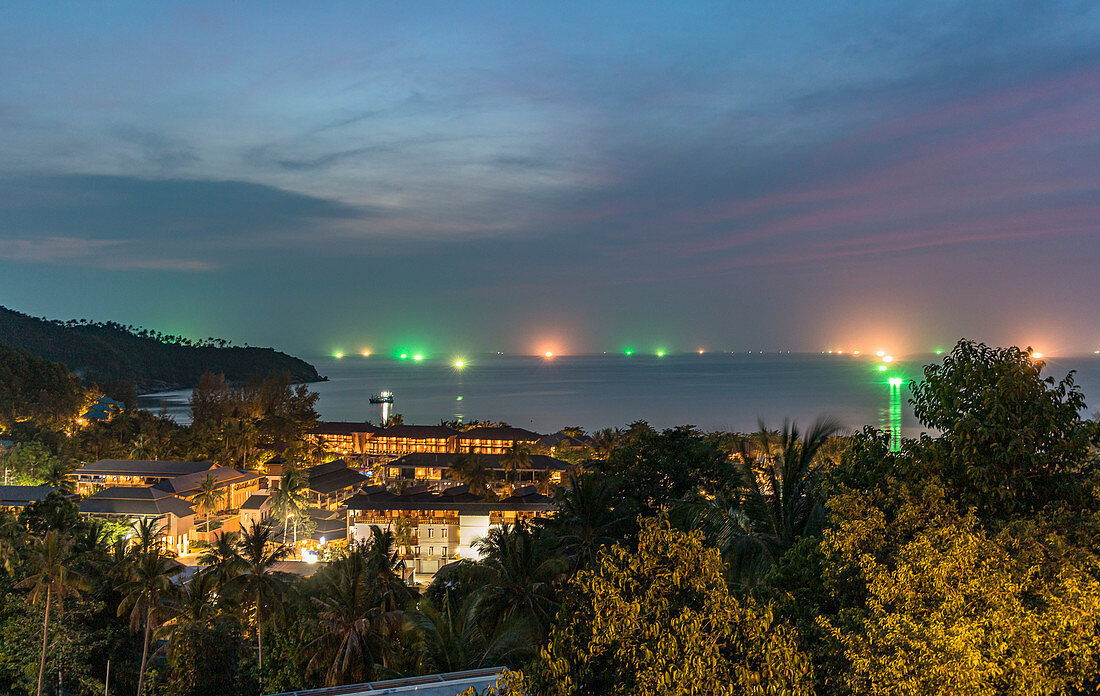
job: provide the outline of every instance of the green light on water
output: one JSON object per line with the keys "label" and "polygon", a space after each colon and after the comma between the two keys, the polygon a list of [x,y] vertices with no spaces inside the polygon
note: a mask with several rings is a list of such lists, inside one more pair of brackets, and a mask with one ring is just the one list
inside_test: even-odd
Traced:
{"label": "green light on water", "polygon": [[887,370],[887,366],[885,365],[880,365],[876,368],[881,372],[885,372]]}
{"label": "green light on water", "polygon": [[656,354],[658,358],[659,357],[663,357],[665,355],[665,351],[661,350],[658,350]]}
{"label": "green light on water", "polygon": [[624,350],[624,354],[628,356],[632,355],[634,351],[633,350],[633,349],[628,348]]}

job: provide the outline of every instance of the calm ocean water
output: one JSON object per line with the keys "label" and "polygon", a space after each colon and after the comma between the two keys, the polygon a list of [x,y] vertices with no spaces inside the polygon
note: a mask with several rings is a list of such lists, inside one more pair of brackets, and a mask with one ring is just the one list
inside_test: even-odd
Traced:
{"label": "calm ocean water", "polygon": [[[320,395],[318,410],[324,420],[380,421],[380,407],[368,403],[369,396],[387,389],[395,394],[394,412],[402,414],[406,423],[437,423],[440,419],[499,420],[541,432],[551,432],[576,424],[590,431],[643,419],[658,428],[690,423],[706,430],[755,431],[758,418],[775,427],[786,417],[806,425],[820,415],[830,415],[853,430],[868,424],[914,436],[921,430],[908,405],[908,379],[920,377],[922,365],[937,358],[931,355],[900,359],[880,373],[875,357],[792,354],[732,354],[710,353],[657,356],[609,354],[605,355],[540,357],[485,355],[468,358],[465,367],[457,370],[448,360],[426,358],[420,362],[379,356],[307,357],[331,381],[311,385]],[[1048,360],[1045,373],[1061,379],[1072,368],[1089,401],[1088,414],[1100,409],[1100,356]],[[187,422],[186,392],[168,392],[142,402],[151,409],[163,402],[178,421]]]}

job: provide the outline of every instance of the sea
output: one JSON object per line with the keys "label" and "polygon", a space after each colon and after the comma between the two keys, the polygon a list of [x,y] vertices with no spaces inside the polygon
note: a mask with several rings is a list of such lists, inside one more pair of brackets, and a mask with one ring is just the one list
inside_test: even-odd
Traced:
{"label": "sea", "polygon": [[[590,432],[607,427],[622,427],[642,419],[657,428],[692,425],[706,431],[753,432],[763,423],[771,429],[789,420],[806,427],[819,417],[830,417],[851,431],[870,425],[910,438],[924,431],[909,406],[910,380],[920,379],[924,365],[942,358],[932,354],[900,357],[887,364],[874,355],[774,353],[705,353],[663,355],[619,354],[538,356],[493,354],[466,356],[458,368],[453,359],[350,355],[306,358],[329,380],[308,385],[320,395],[317,408],[323,421],[381,422],[381,406],[369,403],[370,396],[386,391],[393,393],[392,413],[401,414],[405,423],[436,424],[443,420],[504,422],[546,434],[575,425]],[[1100,410],[1100,355],[1046,359],[1044,373],[1060,380],[1072,369],[1089,402],[1083,416]],[[188,390],[145,395],[138,402],[148,410],[163,410],[182,424],[189,421]]]}

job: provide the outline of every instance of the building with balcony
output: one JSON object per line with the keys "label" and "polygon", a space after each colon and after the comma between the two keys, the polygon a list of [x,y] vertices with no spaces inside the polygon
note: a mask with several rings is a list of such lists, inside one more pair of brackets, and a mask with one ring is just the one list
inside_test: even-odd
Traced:
{"label": "building with balcony", "polygon": [[306,432],[306,437],[318,443],[323,444],[328,451],[345,456],[356,456],[364,454],[366,441],[383,429],[368,423],[344,422],[322,422]]}
{"label": "building with balcony", "polygon": [[506,456],[499,454],[454,454],[415,453],[403,456],[380,467],[379,472],[385,484],[414,481],[418,484],[427,484],[430,488],[442,489],[462,483],[450,473],[452,463],[460,456],[479,456],[484,466],[493,472],[491,483],[498,487],[514,484],[531,484],[548,486],[560,484],[572,464],[546,455],[528,455],[528,463],[521,467],[513,469]]}
{"label": "building with balcony", "polygon": [[369,478],[350,468],[345,460],[337,459],[304,469],[308,482],[310,505],[321,509],[334,510],[344,501],[351,497],[370,482]]}
{"label": "building with balcony", "polygon": [[523,445],[534,446],[543,435],[522,428],[506,427],[474,427],[455,436],[455,452],[464,453],[495,454],[503,454],[517,444]]}
{"label": "building with balcony", "polygon": [[181,555],[189,553],[189,533],[194,529],[195,511],[190,503],[153,486],[142,487],[112,486],[92,494],[79,503],[79,510],[82,515],[116,521],[132,521],[142,519],[152,519],[159,525],[165,548]]}
{"label": "building with balcony", "polygon": [[260,473],[252,471],[242,471],[227,467],[217,467],[212,469],[186,474],[163,480],[153,487],[194,504],[207,477],[214,477],[216,487],[224,496],[216,513],[237,511],[250,496],[259,491],[264,478]]}
{"label": "building with balcony", "polygon": [[445,453],[454,451],[454,438],[460,433],[446,426],[418,425],[394,425],[379,430],[367,440],[364,446],[364,454],[376,457],[397,457],[411,453]]}
{"label": "building with balcony", "polygon": [[76,482],[76,492],[81,495],[88,495],[100,489],[110,487],[147,487],[175,477],[214,469],[218,466],[211,462],[189,462],[166,460],[155,461],[143,460],[119,460],[107,459],[91,463],[73,471],[70,475]]}
{"label": "building with balcony", "polygon": [[438,493],[419,487],[396,494],[380,486],[372,486],[345,502],[342,507],[347,510],[348,543],[370,538],[372,525],[392,531],[397,539],[399,553],[405,561],[410,581],[417,584],[427,584],[440,568],[450,562],[463,558],[478,559],[480,555],[474,545],[476,540],[487,535],[490,529],[521,520],[547,516],[554,508],[552,500],[529,487],[519,489],[509,498],[493,501],[471,494],[465,486],[455,486]]}

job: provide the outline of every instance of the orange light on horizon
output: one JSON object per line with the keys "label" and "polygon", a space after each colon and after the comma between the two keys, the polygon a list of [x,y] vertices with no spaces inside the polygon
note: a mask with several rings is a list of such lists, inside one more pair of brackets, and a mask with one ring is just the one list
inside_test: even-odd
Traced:
{"label": "orange light on horizon", "polygon": [[704,349],[699,349],[697,353],[701,355],[705,353]]}
{"label": "orange light on horizon", "polygon": [[554,357],[554,353],[551,351],[547,351],[543,354],[545,358],[550,359]]}
{"label": "orange light on horizon", "polygon": [[876,352],[876,354],[878,357],[882,357],[886,355],[885,351],[881,350],[880,350]]}
{"label": "orange light on horizon", "polygon": [[853,351],[853,353],[854,356],[859,356],[861,353],[861,351],[857,350]]}
{"label": "orange light on horizon", "polygon": [[1043,358],[1044,354],[1042,352],[1034,351],[1030,354],[1032,358],[1039,359]]}

